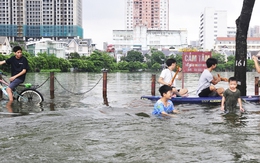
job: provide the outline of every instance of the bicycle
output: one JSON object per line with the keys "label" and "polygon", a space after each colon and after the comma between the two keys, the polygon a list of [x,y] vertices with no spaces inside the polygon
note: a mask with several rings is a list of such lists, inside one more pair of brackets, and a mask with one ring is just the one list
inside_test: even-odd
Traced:
{"label": "bicycle", "polygon": [[[21,84],[17,86],[20,87],[24,87],[20,90],[19,91],[16,87],[13,91],[12,89],[13,97],[15,100],[16,98],[18,102],[22,102],[31,104],[35,104],[37,105],[43,102],[44,100],[42,94],[38,91],[35,89],[38,87],[29,83],[25,83],[27,84]],[[6,96],[8,97],[8,95],[5,89],[6,89],[9,84],[1,77],[3,76],[7,76],[1,72],[0,73],[0,88],[5,95]]]}

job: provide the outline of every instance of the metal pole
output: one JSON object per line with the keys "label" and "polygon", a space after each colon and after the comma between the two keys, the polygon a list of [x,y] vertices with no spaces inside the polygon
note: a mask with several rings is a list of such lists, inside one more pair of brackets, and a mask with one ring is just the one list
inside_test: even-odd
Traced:
{"label": "metal pole", "polygon": [[50,98],[53,99],[54,99],[54,72],[50,72]]}
{"label": "metal pole", "polygon": [[255,77],[255,95],[259,95],[259,87],[258,83],[259,81],[259,77]]}
{"label": "metal pole", "polygon": [[156,75],[154,74],[152,74],[152,78],[151,89],[151,95],[154,96],[155,96],[155,87]]}

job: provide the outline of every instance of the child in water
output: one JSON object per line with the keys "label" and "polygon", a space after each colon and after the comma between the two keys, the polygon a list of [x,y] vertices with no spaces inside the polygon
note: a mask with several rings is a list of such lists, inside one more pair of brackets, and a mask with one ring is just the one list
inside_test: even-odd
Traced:
{"label": "child in water", "polygon": [[178,113],[178,111],[176,111],[173,104],[171,100],[173,92],[172,91],[172,87],[171,87],[167,85],[164,85],[159,88],[159,91],[162,97],[155,103],[153,112],[152,113],[153,115],[160,116],[165,116],[173,117],[175,116],[170,113]]}
{"label": "child in water", "polygon": [[237,81],[235,77],[231,77],[228,79],[229,87],[229,88],[225,90],[225,91],[222,98],[221,105],[221,110],[226,112],[227,113],[232,112],[230,113],[235,113],[236,111],[237,102],[239,105],[241,113],[242,112],[244,112],[244,109],[243,109],[241,100],[240,95],[240,90],[237,89]]}

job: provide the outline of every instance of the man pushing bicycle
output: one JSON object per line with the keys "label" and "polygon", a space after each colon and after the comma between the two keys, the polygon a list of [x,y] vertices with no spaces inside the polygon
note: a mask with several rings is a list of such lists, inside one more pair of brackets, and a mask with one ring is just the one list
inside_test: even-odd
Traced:
{"label": "man pushing bicycle", "polygon": [[20,46],[16,46],[13,48],[14,56],[12,56],[6,60],[0,61],[0,65],[6,64],[11,65],[11,76],[9,79],[10,83],[6,90],[7,93],[9,98],[9,102],[7,104],[7,108],[13,101],[13,95],[12,90],[13,90],[20,84],[24,82],[29,66],[28,65],[28,60],[22,54],[22,49]]}

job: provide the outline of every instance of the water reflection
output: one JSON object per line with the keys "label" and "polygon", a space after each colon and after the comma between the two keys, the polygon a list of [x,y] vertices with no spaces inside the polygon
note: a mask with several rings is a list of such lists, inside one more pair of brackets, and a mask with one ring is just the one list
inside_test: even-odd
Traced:
{"label": "water reflection", "polygon": [[247,121],[247,117],[245,116],[242,115],[244,114],[229,113],[227,114],[223,114],[222,117],[223,115],[223,119],[225,123],[225,125],[230,125],[232,127],[245,127],[247,122],[246,119]]}

